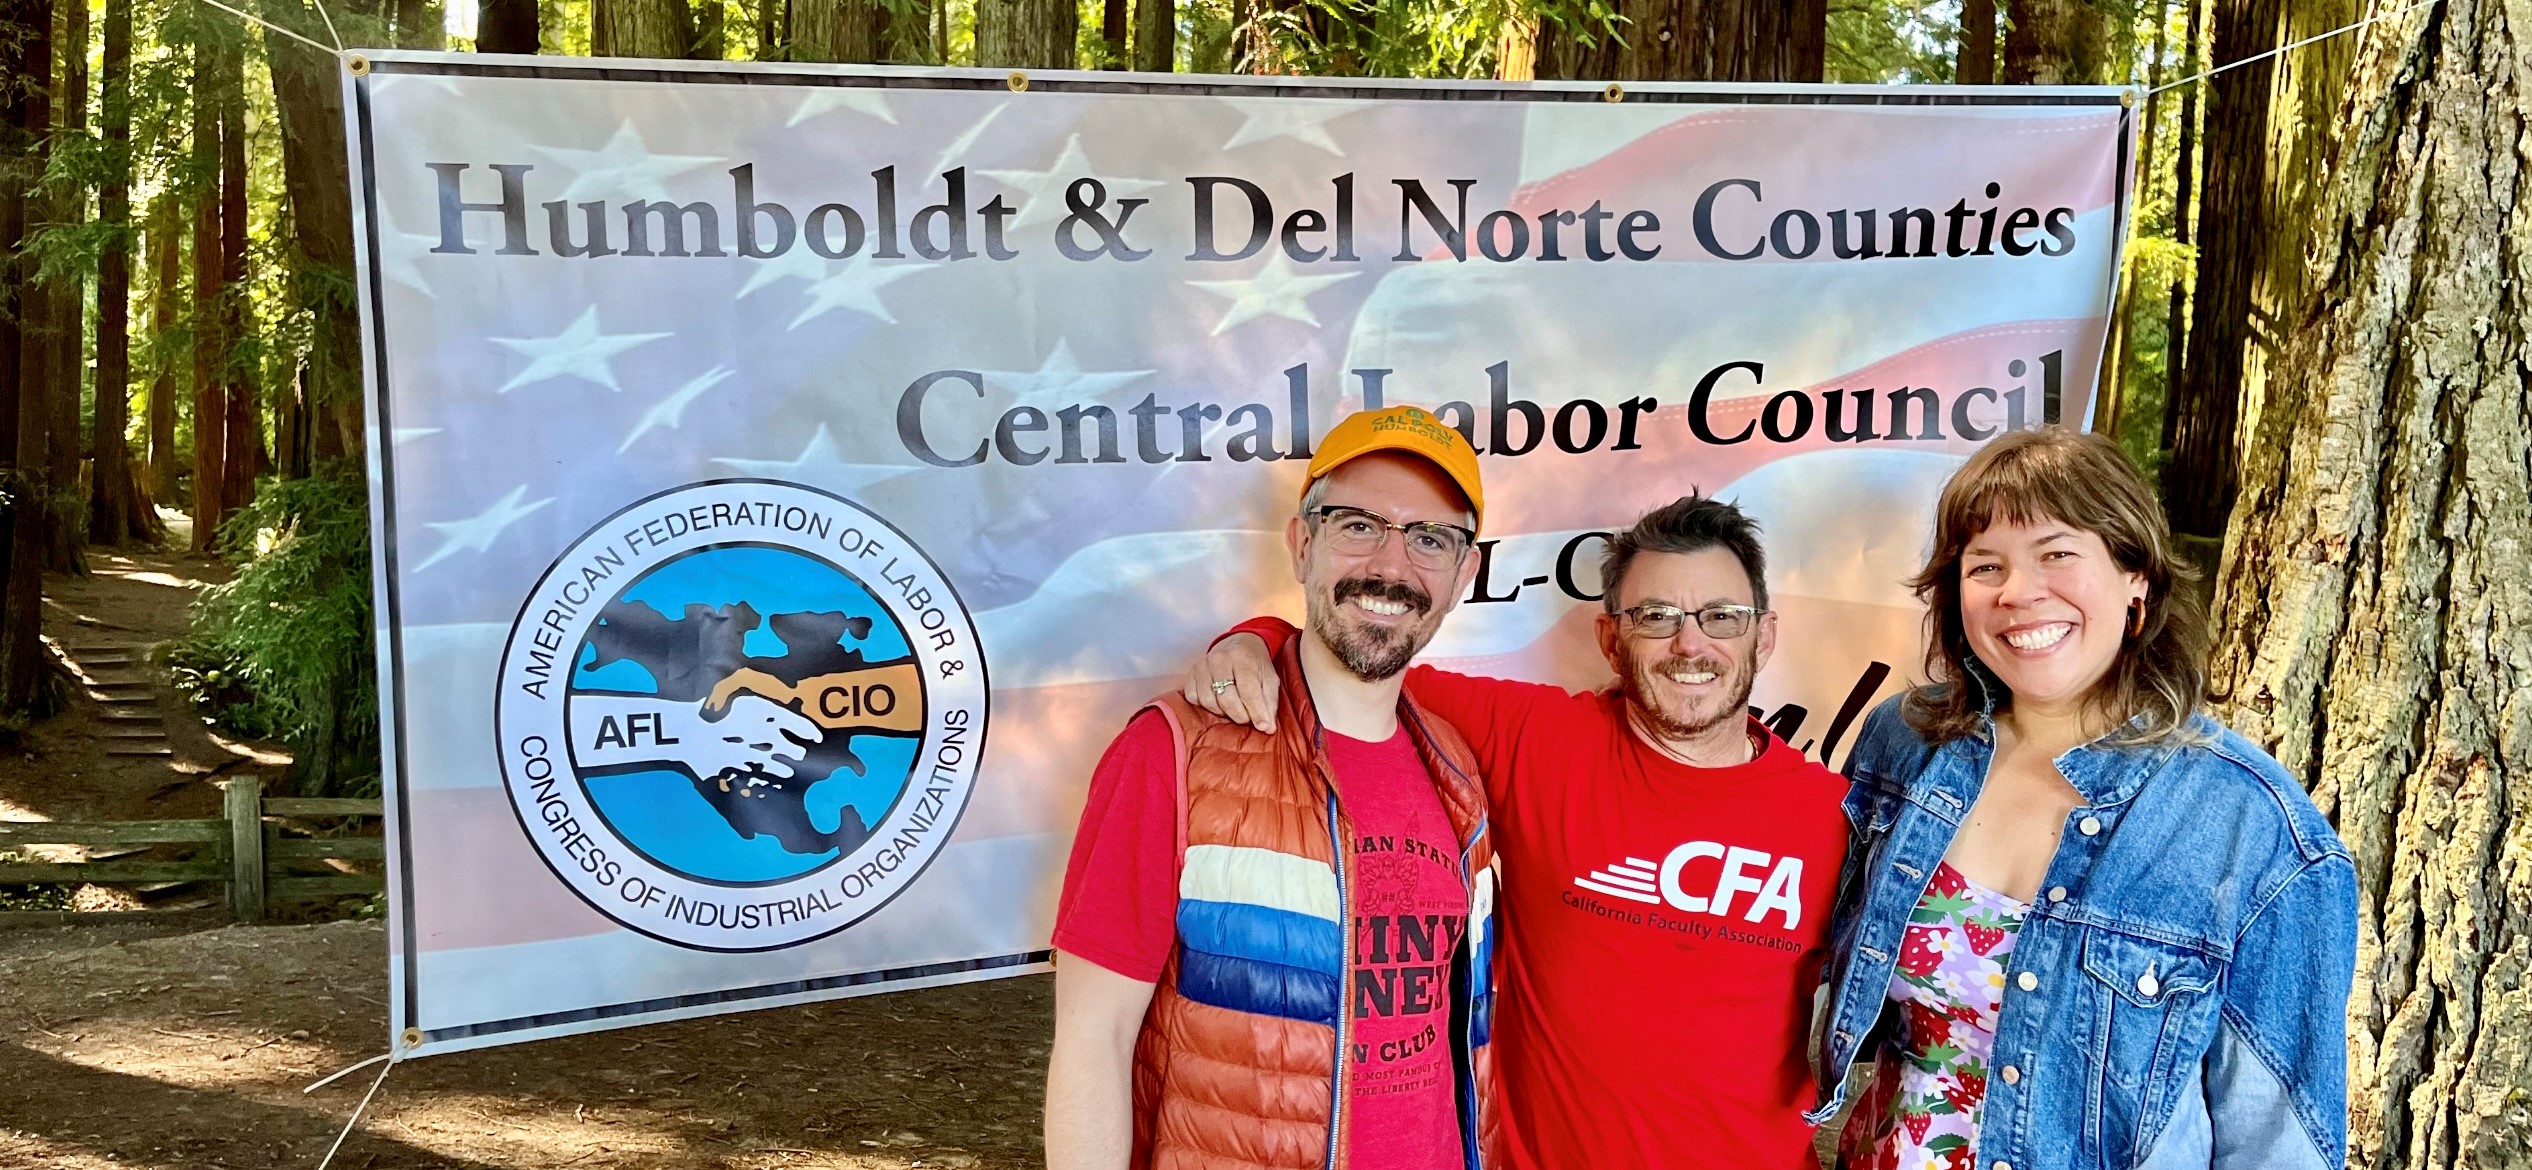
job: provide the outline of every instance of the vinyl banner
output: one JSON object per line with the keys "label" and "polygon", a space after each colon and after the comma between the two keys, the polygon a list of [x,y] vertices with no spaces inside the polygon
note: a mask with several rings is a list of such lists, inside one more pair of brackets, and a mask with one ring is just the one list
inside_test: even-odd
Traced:
{"label": "vinyl banner", "polygon": [[1834,763],[1867,704],[1914,675],[1920,610],[1902,583],[1922,555],[1934,491],[1967,451],[2005,429],[2087,421],[2121,242],[2129,121],[2119,90],[1438,84],[374,54],[346,81],[367,344],[398,1050],[420,1054],[647,1021],[1040,970],[1087,774],[1128,715],[1241,618],[1301,613],[1283,536],[1313,444],[1362,404],[1423,404],[1484,452],[1483,570],[1424,661],[1588,689],[1609,681],[1591,636],[1602,533],[1692,489],[1736,499],[1764,523],[1782,645],[1752,701],[1794,745]]}

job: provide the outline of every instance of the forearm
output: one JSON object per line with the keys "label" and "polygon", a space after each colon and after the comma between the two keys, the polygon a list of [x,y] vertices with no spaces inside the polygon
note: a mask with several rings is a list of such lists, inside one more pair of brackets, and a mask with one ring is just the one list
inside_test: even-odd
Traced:
{"label": "forearm", "polygon": [[1064,955],[1058,964],[1056,1025],[1049,1066],[1043,1128],[1048,1170],[1124,1170],[1131,1155],[1133,1127],[1132,1051],[1152,985],[1136,983],[1076,956]]}

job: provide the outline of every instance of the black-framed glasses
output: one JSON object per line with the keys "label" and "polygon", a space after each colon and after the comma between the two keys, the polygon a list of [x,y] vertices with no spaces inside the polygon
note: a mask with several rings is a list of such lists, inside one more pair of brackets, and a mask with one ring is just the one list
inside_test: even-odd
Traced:
{"label": "black-framed glasses", "polygon": [[1693,612],[1666,603],[1648,602],[1620,611],[1616,615],[1635,636],[1650,639],[1664,639],[1676,636],[1692,616],[1705,636],[1719,640],[1731,640],[1745,636],[1753,629],[1758,619],[1770,611],[1747,605],[1721,603],[1704,606]]}
{"label": "black-framed glasses", "polygon": [[1475,532],[1461,526],[1432,521],[1397,523],[1365,509],[1336,505],[1324,505],[1311,510],[1309,516],[1317,522],[1321,535],[1335,552],[1350,556],[1369,556],[1384,548],[1392,531],[1404,534],[1404,552],[1411,563],[1428,570],[1455,569],[1474,542]]}

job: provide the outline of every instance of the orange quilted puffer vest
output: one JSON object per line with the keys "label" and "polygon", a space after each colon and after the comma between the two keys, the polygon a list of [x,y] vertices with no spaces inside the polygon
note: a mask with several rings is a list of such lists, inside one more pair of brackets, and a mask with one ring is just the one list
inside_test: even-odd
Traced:
{"label": "orange quilted puffer vest", "polygon": [[[1299,667],[1297,637],[1276,658],[1283,690],[1277,733],[1269,736],[1211,715],[1171,694],[1154,701],[1178,737],[1180,768],[1180,893],[1176,945],[1164,969],[1137,1042],[1135,1075],[1134,1170],[1333,1170],[1347,1165],[1345,1060],[1351,968],[1351,852],[1332,843],[1353,840],[1351,826],[1338,804],[1314,708]],[[1430,773],[1457,835],[1470,902],[1470,929],[1452,958],[1454,1062],[1466,1167],[1472,1170],[1495,1161],[1494,1083],[1490,1049],[1495,868],[1474,754],[1454,729],[1402,698],[1399,716]]]}

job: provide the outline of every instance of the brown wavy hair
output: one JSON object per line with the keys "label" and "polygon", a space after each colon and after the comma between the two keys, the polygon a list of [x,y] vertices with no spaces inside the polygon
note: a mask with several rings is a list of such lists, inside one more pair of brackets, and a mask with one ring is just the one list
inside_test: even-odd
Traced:
{"label": "brown wavy hair", "polygon": [[1928,608],[1926,669],[1938,685],[1912,691],[1903,709],[1908,722],[1931,742],[1943,742],[1975,733],[1988,709],[2009,707],[2011,695],[1973,654],[1961,616],[1961,560],[1968,544],[1993,524],[2054,520],[2100,536],[2120,570],[2142,574],[2148,585],[2141,631],[2124,639],[2114,664],[2089,699],[2116,729],[2113,741],[2134,744],[2181,738],[2207,695],[2208,616],[2192,584],[2198,574],[2175,556],[2167,516],[2140,473],[2116,444],[2104,437],[2052,427],[2005,434],[1972,456],[1947,482],[1938,501],[1933,546],[1923,569],[1907,582]]}

